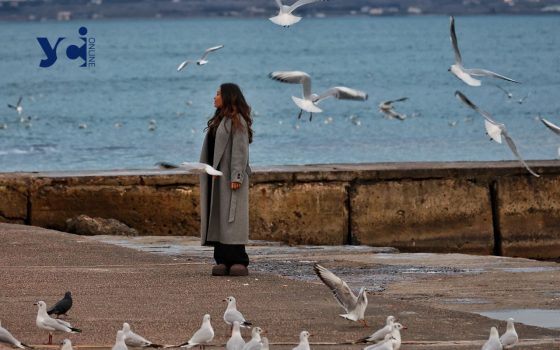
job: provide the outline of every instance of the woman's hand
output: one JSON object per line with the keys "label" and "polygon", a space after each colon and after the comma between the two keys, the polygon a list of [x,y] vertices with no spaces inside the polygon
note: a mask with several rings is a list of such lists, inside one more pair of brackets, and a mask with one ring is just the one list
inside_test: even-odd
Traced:
{"label": "woman's hand", "polygon": [[238,190],[240,188],[241,184],[242,183],[236,182],[231,182],[231,186],[230,184],[232,190]]}

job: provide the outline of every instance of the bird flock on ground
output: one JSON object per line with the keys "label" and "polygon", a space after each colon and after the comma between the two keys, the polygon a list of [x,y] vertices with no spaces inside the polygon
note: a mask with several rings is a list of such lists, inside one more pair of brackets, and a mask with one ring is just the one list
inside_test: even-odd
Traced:
{"label": "bird flock on ground", "polygon": [[[228,303],[223,315],[223,319],[229,329],[230,336],[225,345],[226,350],[269,350],[270,344],[267,338],[263,336],[264,330],[245,319],[244,315],[238,310],[236,297],[230,296],[223,300]],[[351,289],[345,281],[326,268],[318,264],[314,264],[313,268],[318,277],[330,290],[346,313],[338,315],[347,320],[358,323],[367,328],[365,313],[368,305],[367,290],[362,287],[357,294]],[[137,348],[191,348],[197,346],[203,350],[206,345],[210,345],[215,335],[210,314],[205,314],[202,319],[202,324],[189,339],[182,343],[175,345],[165,345],[153,343],[140,335],[132,331],[129,323],[124,322],[122,328],[116,331],[116,337],[112,350],[128,350],[128,347]],[[83,331],[58,317],[65,316],[72,306],[72,298],[71,293],[67,292],[64,297],[48,310],[45,301],[39,301],[35,305],[39,306],[36,321],[37,328],[48,332],[49,338],[47,344],[52,344],[53,333],[79,333]],[[398,322],[394,316],[388,315],[385,324],[371,334],[352,341],[338,344],[367,344],[362,350],[399,350],[402,343],[400,331],[408,328]],[[513,318],[509,318],[507,322],[507,329],[500,338],[496,327],[491,327],[489,337],[480,350],[497,350],[510,349],[518,343],[518,336],[514,326]],[[18,340],[6,329],[0,324],[0,342],[15,348],[28,349],[32,347]],[[291,350],[311,350],[309,339],[311,334],[304,329],[299,336],[299,344]],[[73,350],[70,339],[64,339],[61,343],[61,350]],[[241,328],[251,328],[251,338],[247,341],[242,337]],[[56,318],[50,316],[55,314]]]}
{"label": "bird flock on ground", "polygon": [[[369,98],[366,92],[343,86],[330,87],[319,94],[312,93],[311,82],[311,77],[308,73],[301,71],[274,71],[269,74],[269,78],[280,82],[294,84],[301,84],[303,89],[302,97],[292,96],[292,100],[300,110],[298,120],[304,111],[310,114],[309,120],[312,120],[313,113],[321,113],[322,109],[317,105],[323,100],[330,97],[342,100],[350,100],[365,101]],[[447,70],[467,85],[473,87],[479,87],[483,84],[481,78],[493,78],[512,83],[520,84],[520,82],[501,74],[496,73],[486,69],[474,68],[466,68],[463,64],[463,60],[459,48],[455,25],[455,19],[452,15],[450,19],[450,38],[456,61]],[[479,113],[485,118],[485,127],[487,132],[495,142],[502,143],[502,136],[513,154],[531,174],[538,177],[539,175],[529,167],[520,154],[512,138],[509,134],[504,123],[500,123],[491,117],[489,113],[479,108],[460,91],[456,91],[455,96],[462,102]],[[278,10],[278,15],[268,18],[271,22],[279,26],[288,27],[299,22],[302,18],[295,15],[294,11],[304,5],[327,0],[299,0],[291,5],[286,5],[280,0],[275,0]],[[395,111],[394,103],[406,101],[407,97],[381,102],[378,106],[379,111],[387,118],[401,120],[406,119],[406,115]],[[176,71],[182,71],[191,63],[202,66],[207,64],[209,54],[221,49],[225,46],[218,45],[206,49],[198,60],[191,59],[185,60],[179,64]],[[8,104],[9,108],[14,109],[19,117],[21,123],[31,126],[31,119],[23,114],[22,97],[19,98],[16,104]],[[545,119],[540,117],[543,124],[555,133],[560,135],[560,127]],[[147,130],[154,131],[157,127],[155,120],[151,120]],[[505,93],[507,97],[511,99],[513,95],[501,86],[495,85]],[[87,123],[80,123],[79,128],[83,129],[87,128]],[[355,125],[360,125],[359,120],[350,118]],[[6,129],[8,124],[2,123],[0,129]],[[528,95],[518,100],[521,105]],[[123,124],[117,123],[114,127],[119,127]]]}

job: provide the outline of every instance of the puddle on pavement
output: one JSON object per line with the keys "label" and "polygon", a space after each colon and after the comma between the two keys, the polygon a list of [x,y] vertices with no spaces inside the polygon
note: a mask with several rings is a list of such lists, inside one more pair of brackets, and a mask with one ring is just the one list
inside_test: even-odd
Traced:
{"label": "puddle on pavement", "polygon": [[502,271],[516,273],[528,273],[545,272],[556,271],[560,270],[560,267],[555,267],[550,266],[546,267],[525,267],[505,268],[496,268]]}
{"label": "puddle on pavement", "polygon": [[494,311],[478,312],[478,314],[491,318],[501,320],[506,320],[510,317],[514,319],[516,323],[522,323],[528,325],[560,330],[560,310],[529,309],[513,309],[509,310],[498,310]]}
{"label": "puddle on pavement", "polygon": [[487,304],[490,302],[488,301],[483,299],[471,298],[453,298],[449,299],[444,299],[443,302],[447,304],[462,304],[466,305],[481,304]]}

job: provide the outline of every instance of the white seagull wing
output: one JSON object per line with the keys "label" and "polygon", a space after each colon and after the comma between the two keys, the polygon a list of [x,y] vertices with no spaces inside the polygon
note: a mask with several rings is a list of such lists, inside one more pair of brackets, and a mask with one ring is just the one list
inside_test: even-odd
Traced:
{"label": "white seagull wing", "polygon": [[283,5],[281,0],[275,0],[276,3],[279,9],[281,9]]}
{"label": "white seagull wing", "polygon": [[560,127],[543,118],[540,118],[541,122],[548,128],[555,133],[555,134],[560,135]]}
{"label": "white seagull wing", "polygon": [[520,84],[520,82],[515,80],[499,74],[485,69],[476,69],[478,68],[470,69],[466,69],[465,67],[464,71],[468,74],[475,76],[488,76],[508,81]]}
{"label": "white seagull wing", "polygon": [[299,0],[292,4],[289,9],[289,13],[293,12],[293,11],[302,6],[316,2],[325,1],[327,0]]}
{"label": "white seagull wing", "polygon": [[510,137],[505,129],[502,129],[502,134],[506,140],[506,142],[510,149],[513,153],[524,166],[532,175],[536,177],[540,177],[540,175],[533,171],[527,164],[524,160],[519,153],[515,144],[512,138]]}
{"label": "white seagull wing", "polygon": [[490,113],[487,112],[482,110],[467,98],[464,94],[459,91],[455,91],[455,96],[462,102],[466,105],[480,114],[487,120],[491,123],[498,125],[501,124],[494,120]]}
{"label": "white seagull wing", "polygon": [[190,60],[186,60],[184,61],[178,66],[177,71],[181,71],[183,69],[190,63],[192,62]]}
{"label": "white seagull wing", "polygon": [[455,56],[455,60],[456,64],[461,65],[462,65],[462,59],[458,45],[456,33],[455,28],[455,20],[453,16],[451,16],[450,19],[450,37]]}
{"label": "white seagull wing", "polygon": [[347,284],[347,283],[330,271],[319,264],[314,264],[314,270],[318,276],[323,282],[329,288],[340,305],[348,312],[353,310],[357,302],[358,298],[352,291]]}
{"label": "white seagull wing", "polygon": [[337,99],[348,100],[355,100],[364,101],[368,99],[368,94],[362,91],[353,89],[346,87],[333,87],[320,94],[313,102],[317,102],[329,97],[333,97]]}
{"label": "white seagull wing", "polygon": [[224,45],[220,45],[216,46],[206,49],[200,59],[201,60],[205,60],[209,53],[220,49],[224,47]]}
{"label": "white seagull wing", "polygon": [[311,95],[311,79],[310,75],[302,71],[276,71],[269,74],[269,76],[271,79],[286,83],[297,84],[303,84],[303,95],[305,99],[309,99]]}

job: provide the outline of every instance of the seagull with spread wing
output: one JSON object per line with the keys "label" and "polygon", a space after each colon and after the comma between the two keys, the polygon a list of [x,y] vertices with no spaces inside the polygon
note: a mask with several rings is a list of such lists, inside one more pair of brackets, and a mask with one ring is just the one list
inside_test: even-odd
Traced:
{"label": "seagull with spread wing", "polygon": [[452,15],[450,18],[450,37],[455,56],[455,64],[451,65],[448,70],[458,78],[470,86],[481,86],[481,81],[477,79],[473,78],[473,76],[480,77],[491,77],[500,79],[516,83],[520,83],[517,81],[507,77],[488,70],[482,69],[466,69],[463,65],[461,54],[459,50],[457,38],[455,28],[455,20]]}
{"label": "seagull with spread wing", "polygon": [[510,149],[515,156],[524,166],[530,173],[536,177],[540,176],[531,169],[524,160],[519,153],[515,144],[513,140],[509,135],[506,128],[505,124],[495,121],[492,117],[488,112],[482,110],[467,98],[462,92],[456,91],[455,95],[459,100],[472,109],[483,116],[485,120],[485,127],[488,134],[494,141],[501,144],[502,142],[502,137],[505,138],[507,144]]}
{"label": "seagull with spread wing", "polygon": [[316,104],[329,97],[333,97],[342,100],[355,100],[364,101],[368,99],[368,94],[362,91],[346,87],[333,87],[318,95],[311,92],[311,78],[309,74],[301,71],[276,71],[269,74],[269,77],[274,80],[286,83],[297,84],[302,84],[303,88],[303,98],[292,96],[292,99],[296,105],[301,109],[297,119],[301,118],[303,111],[310,112],[310,122],[312,119],[312,113],[319,113],[323,111]]}
{"label": "seagull with spread wing", "polygon": [[203,54],[199,59],[195,61],[191,60],[186,60],[184,61],[178,66],[177,71],[181,71],[183,69],[190,63],[195,63],[198,65],[204,65],[208,63],[207,57],[210,52],[213,52],[220,49],[224,47],[224,45],[217,45],[219,46],[212,47],[205,50]]}
{"label": "seagull with spread wing", "polygon": [[280,26],[287,27],[294,24],[298,23],[302,18],[291,13],[301,6],[321,1],[327,1],[325,0],[299,0],[290,6],[283,4],[281,0],[275,0],[279,10],[278,14],[276,16],[269,18],[270,21]]}
{"label": "seagull with spread wing", "polygon": [[364,317],[365,311],[368,304],[367,293],[366,289],[362,287],[357,295],[350,289],[346,282],[324,267],[318,264],[313,264],[314,271],[327,287],[329,287],[338,303],[343,307],[347,314],[340,314],[341,317],[353,321],[359,322],[367,328],[367,324]]}
{"label": "seagull with spread wing", "polygon": [[208,175],[217,176],[221,176],[224,174],[220,171],[207,164],[196,162],[184,162],[178,165],[172,163],[166,162],[159,162],[155,164],[162,169],[176,169],[187,170],[192,173],[197,174],[207,173]]}
{"label": "seagull with spread wing", "polygon": [[402,102],[408,100],[408,97],[405,97],[394,100],[384,101],[379,104],[378,107],[381,112],[386,116],[391,119],[397,119],[402,120],[406,119],[406,115],[402,114],[399,113],[394,110],[394,108],[393,104],[397,102]]}
{"label": "seagull with spread wing", "polygon": [[7,104],[8,107],[13,109],[17,112],[18,116],[21,116],[23,112],[22,100],[23,98],[24,97],[20,96],[16,105],[15,106],[11,104]]}

